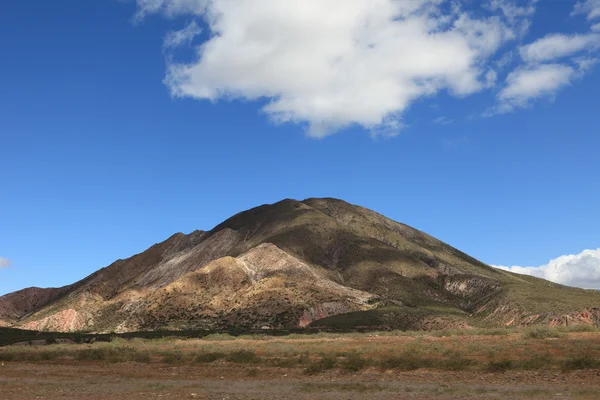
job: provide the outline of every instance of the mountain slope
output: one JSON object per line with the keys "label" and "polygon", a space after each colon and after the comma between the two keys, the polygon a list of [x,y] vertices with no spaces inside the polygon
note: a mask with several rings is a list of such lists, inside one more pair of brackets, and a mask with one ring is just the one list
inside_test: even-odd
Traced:
{"label": "mountain slope", "polygon": [[0,326],[10,326],[26,315],[42,307],[58,297],[62,294],[68,291],[69,287],[44,289],[35,287],[31,287],[14,292],[0,297]]}
{"label": "mountain slope", "polygon": [[[479,324],[516,325],[542,322],[552,324],[582,323],[598,324],[600,317],[600,292],[568,288],[535,278],[522,276],[495,269],[418,230],[391,220],[373,211],[334,199],[310,199],[299,201],[287,199],[271,205],[265,205],[237,214],[208,232],[197,231],[188,235],[178,234],[127,260],[120,260],[61,291],[60,295],[13,310],[8,322],[29,329],[66,331],[75,330],[121,331],[166,328],[289,328],[311,324],[372,325],[422,329]],[[0,297],[0,305],[11,301],[7,296]]]}

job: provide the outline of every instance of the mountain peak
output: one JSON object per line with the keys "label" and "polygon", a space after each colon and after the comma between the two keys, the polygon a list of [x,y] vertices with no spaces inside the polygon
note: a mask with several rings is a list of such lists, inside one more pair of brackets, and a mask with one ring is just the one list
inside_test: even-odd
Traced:
{"label": "mountain peak", "polygon": [[485,320],[487,324],[572,323],[600,323],[589,308],[600,301],[600,293],[561,287],[535,278],[521,276],[495,269],[418,230],[390,219],[374,211],[333,198],[309,198],[302,201],[288,199],[240,212],[207,232],[178,233],[140,253],[124,260],[119,260],[71,286],[58,289],[29,289],[0,297],[0,319],[6,324],[40,330],[93,330],[100,331],[186,328],[190,329],[259,328],[287,328],[319,324],[342,326],[384,325],[400,329],[463,326]]}

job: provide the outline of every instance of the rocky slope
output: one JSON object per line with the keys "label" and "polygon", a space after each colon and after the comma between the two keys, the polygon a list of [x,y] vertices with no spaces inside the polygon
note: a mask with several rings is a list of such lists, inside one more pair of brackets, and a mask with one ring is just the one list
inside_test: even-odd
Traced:
{"label": "rocky slope", "polygon": [[535,278],[522,276],[492,268],[422,232],[391,220],[373,211],[334,199],[309,199],[304,201],[288,200],[262,206],[237,214],[208,232],[196,231],[188,235],[178,234],[126,260],[121,260],[66,288],[18,292],[0,297],[0,317],[7,325],[36,330],[71,331],[125,331],[151,329],[203,328],[207,329],[244,328],[288,328],[319,324],[337,327],[372,326],[406,329],[430,329],[476,325],[579,324],[600,324],[600,292],[569,288]]}
{"label": "rocky slope", "polygon": [[61,288],[57,289],[53,288],[45,289],[35,287],[31,287],[5,295],[0,298],[0,327],[11,325],[30,313],[35,311],[52,301],[68,290],[68,287]]}

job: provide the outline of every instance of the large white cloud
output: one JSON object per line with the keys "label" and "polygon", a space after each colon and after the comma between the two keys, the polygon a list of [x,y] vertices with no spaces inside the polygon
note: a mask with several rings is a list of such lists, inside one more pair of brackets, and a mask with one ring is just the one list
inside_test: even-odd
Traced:
{"label": "large white cloud", "polygon": [[538,267],[506,266],[494,266],[494,267],[521,274],[530,275],[534,276],[565,285],[579,287],[589,289],[600,289],[600,248],[595,250],[585,250],[579,254],[562,256],[552,260],[547,264]]}
{"label": "large white cloud", "polygon": [[456,96],[464,96],[481,90],[495,83],[496,74],[487,64],[501,46],[518,35],[517,23],[532,13],[532,7],[518,8],[512,2],[495,0],[477,16],[462,9],[455,3],[441,0],[302,0],[138,0],[138,19],[153,13],[201,15],[210,30],[211,37],[197,48],[197,57],[189,63],[170,62],[165,81],[173,95],[215,101],[221,99],[267,99],[264,111],[276,122],[307,123],[309,135],[321,137],[353,124],[358,124],[376,133],[396,134],[402,125],[401,115],[415,100],[445,90]]}
{"label": "large white cloud", "polygon": [[[459,98],[497,86],[503,79],[504,62],[527,33],[538,0],[486,0],[481,2],[444,0],[137,0],[136,22],[152,14],[192,17],[192,21],[184,29],[167,34],[164,45],[166,51],[193,40],[201,31],[196,21],[201,19],[208,32],[208,39],[195,47],[194,57],[188,62],[177,61],[169,54],[165,82],[174,96],[213,101],[237,99],[264,101],[263,111],[274,121],[280,123],[290,122],[305,125],[310,136],[322,137],[356,123],[375,134],[394,135],[403,127],[402,115],[416,100],[445,91]],[[576,72],[582,71],[571,58],[581,51],[593,49],[600,35],[591,33],[570,36],[558,34],[547,36],[521,48],[522,63],[513,71],[498,92],[498,104],[489,114],[497,114],[530,105],[532,100],[553,94],[572,80]],[[593,19],[595,0],[578,3],[573,13],[584,13]],[[531,66],[566,56],[559,64]],[[593,55],[588,54],[587,66],[593,65]],[[559,79],[555,83],[548,82],[551,76]]]}
{"label": "large white cloud", "polygon": [[2,268],[6,268],[10,266],[11,265],[11,261],[5,258],[1,257],[0,258],[0,269]]}

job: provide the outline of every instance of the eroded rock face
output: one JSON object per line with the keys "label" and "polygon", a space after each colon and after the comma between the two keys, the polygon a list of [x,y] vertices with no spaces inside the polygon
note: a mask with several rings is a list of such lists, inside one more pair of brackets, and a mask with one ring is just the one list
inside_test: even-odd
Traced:
{"label": "eroded rock face", "polygon": [[83,314],[73,309],[65,309],[42,319],[30,322],[22,326],[23,329],[43,331],[62,332],[72,332],[84,330],[86,328],[93,325],[93,321],[87,320]]}
{"label": "eroded rock face", "polygon": [[315,321],[337,315],[361,310],[360,305],[355,303],[341,302],[326,302],[304,310],[298,324],[299,327],[303,328]]}
{"label": "eroded rock face", "polygon": [[[559,313],[552,311],[548,311],[541,313],[532,313],[527,311],[523,306],[514,304],[507,303],[498,306],[484,319],[488,321],[498,321],[507,327],[518,327],[536,325],[542,324],[554,327],[563,326],[589,326],[600,327],[600,309],[596,308],[589,308],[579,311],[573,311],[565,313]],[[485,312],[481,308],[479,312]]]}
{"label": "eroded rock face", "polygon": [[[71,303],[75,308],[65,309],[24,324],[23,328],[38,330],[71,331],[90,329],[113,330],[117,332],[145,329],[155,329],[177,323],[187,327],[222,328],[237,326],[256,329],[261,327],[284,328],[307,326],[299,316],[303,309],[311,321],[341,313],[369,309],[370,304],[377,296],[341,285],[320,274],[305,263],[267,242],[235,258],[227,256],[213,261],[198,270],[188,273],[166,286],[155,290],[138,291],[133,288],[106,301],[98,296],[85,299],[81,296]],[[96,314],[97,318],[85,317]]]}

